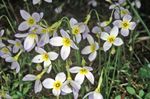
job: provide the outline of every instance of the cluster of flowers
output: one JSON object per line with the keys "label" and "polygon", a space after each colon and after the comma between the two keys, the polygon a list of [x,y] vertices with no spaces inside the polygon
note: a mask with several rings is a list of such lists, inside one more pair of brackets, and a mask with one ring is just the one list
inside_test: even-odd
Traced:
{"label": "cluster of flowers", "polygon": [[[0,30],[0,57],[4,58],[6,62],[11,62],[11,69],[15,69],[18,74],[20,70],[20,66],[18,60],[23,51],[29,52],[33,49],[39,54],[32,58],[32,62],[38,64],[43,63],[43,68],[42,72],[37,75],[31,74],[26,74],[22,81],[35,81],[34,89],[35,93],[40,92],[43,86],[47,89],[52,89],[53,95],[58,96],[61,94],[64,95],[71,93],[74,95],[74,99],[78,99],[78,93],[85,78],[85,77],[89,80],[91,84],[94,84],[94,77],[92,73],[93,68],[89,66],[75,66],[70,68],[70,64],[66,64],[67,78],[64,72],[61,72],[56,75],[55,79],[47,78],[41,82],[40,80],[45,73],[50,73],[52,69],[52,61],[54,61],[58,58],[59,54],[53,51],[48,52],[44,50],[45,45],[50,45],[50,47],[61,47],[60,54],[63,61],[67,60],[70,55],[71,50],[79,50],[78,46],[82,40],[87,40],[89,44],[81,50],[81,54],[85,55],[89,55],[88,58],[90,62],[94,61],[97,56],[97,51],[101,48],[98,42],[94,40],[93,35],[95,35],[100,40],[104,41],[103,48],[104,52],[108,51],[112,46],[120,46],[124,43],[120,36],[124,36],[125,37],[129,35],[129,30],[134,30],[136,23],[131,21],[132,19],[129,10],[120,6],[125,2],[120,2],[122,3],[117,3],[110,6],[110,9],[113,9],[113,13],[108,21],[101,22],[90,31],[87,24],[90,19],[89,14],[85,22],[78,22],[76,19],[72,18],[68,21],[69,25],[69,30],[60,29],[59,33],[58,30],[63,20],[56,22],[50,26],[43,24],[43,13],[39,13],[35,12],[31,15],[24,10],[20,10],[20,13],[24,21],[19,25],[18,30],[21,31],[29,31],[26,33],[15,33],[16,40],[7,40],[11,45],[7,46],[2,42],[3,38],[4,30]],[[85,97],[89,96],[89,99],[101,99],[103,98],[99,91],[101,89],[96,89],[96,90],[85,95]],[[76,73],[75,79],[73,80],[70,73]],[[40,2],[40,0],[33,0],[33,3],[36,4]],[[115,19],[113,23],[112,20],[113,14]],[[50,0],[44,0],[48,2],[53,2]],[[113,27],[110,27],[111,22]]]}

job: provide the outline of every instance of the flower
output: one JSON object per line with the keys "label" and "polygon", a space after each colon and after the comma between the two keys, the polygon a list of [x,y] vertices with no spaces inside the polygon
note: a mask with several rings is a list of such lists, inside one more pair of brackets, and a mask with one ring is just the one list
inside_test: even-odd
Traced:
{"label": "flower", "polygon": [[[48,78],[44,80],[42,83],[44,87],[47,89],[52,89],[52,92],[55,96],[59,96],[62,90],[62,86],[64,82],[66,80],[66,75],[63,72],[58,73],[55,78],[55,80],[52,79],[52,78]],[[64,87],[65,88],[65,87]],[[65,90],[65,89],[64,90]]]}
{"label": "flower", "polygon": [[6,57],[5,60],[7,62],[11,62],[11,69],[16,69],[16,73],[18,73],[20,70],[20,64],[18,62],[19,57],[22,52],[22,50],[20,50],[20,52],[16,55],[14,57],[10,56]]}
{"label": "flower", "polygon": [[18,30],[20,31],[24,31],[28,29],[33,26],[35,26],[37,22],[39,22],[42,17],[41,14],[40,14],[36,12],[33,13],[32,16],[27,12],[24,10],[20,10],[20,13],[22,17],[25,21],[24,21],[19,25]]}
{"label": "flower", "polygon": [[70,25],[72,29],[72,34],[75,35],[75,40],[78,44],[81,40],[81,32],[82,34],[85,30],[85,25],[82,23],[78,23],[78,21],[76,19],[72,18],[70,20]]}
{"label": "flower", "polygon": [[130,22],[132,18],[130,15],[125,15],[123,18],[123,20],[117,20],[113,22],[113,25],[118,27],[121,28],[121,34],[124,36],[128,36],[129,34],[129,30],[134,30],[135,26],[136,28],[136,23],[134,22]]}
{"label": "flower", "polygon": [[18,39],[14,40],[8,40],[9,43],[14,45],[12,49],[13,53],[17,53],[19,50],[20,49],[24,48],[23,47],[20,40]]}
{"label": "flower", "polygon": [[64,83],[62,87],[62,92],[63,94],[67,94],[73,92],[74,98],[74,99],[78,99],[78,94],[81,87],[80,83],[71,79],[71,77],[68,77],[66,81]]}
{"label": "flower", "polygon": [[101,93],[94,91],[88,93],[82,98],[85,99],[88,95],[89,99],[103,99],[103,95],[102,97]]}
{"label": "flower", "polygon": [[53,60],[57,59],[58,55],[56,52],[46,52],[44,49],[40,48],[36,48],[36,52],[40,54],[38,55],[36,55],[32,60],[33,63],[42,63],[43,61],[43,64],[44,68],[49,67],[50,71],[49,69],[49,73],[51,70],[51,65],[52,67],[51,62],[51,60]]}
{"label": "flower", "polygon": [[[33,5],[40,4],[41,2],[41,0],[34,0],[32,1]],[[44,0],[45,2],[52,3],[52,0]]]}
{"label": "flower", "polygon": [[90,54],[88,58],[91,62],[92,61],[96,58],[97,54],[97,50],[99,49],[99,46],[97,42],[95,42],[92,36],[88,34],[87,37],[87,39],[90,45],[87,46],[83,49],[82,49],[81,53],[86,55],[89,54]]}
{"label": "flower", "polygon": [[44,73],[45,73],[45,68],[41,73],[37,75],[29,74],[25,75],[22,80],[25,81],[35,81],[34,90],[35,93],[37,93],[41,91],[42,91],[42,84],[40,80]]}
{"label": "flower", "polygon": [[75,81],[79,82],[81,85],[83,82],[86,75],[86,77],[92,84],[94,84],[94,77],[92,73],[90,71],[94,70],[90,67],[85,66],[83,67],[76,66],[71,68],[70,67],[70,72],[73,73],[77,73],[77,75],[75,77]]}
{"label": "flower", "polygon": [[5,58],[9,56],[11,56],[11,47],[9,46],[4,46],[6,47],[2,47],[0,50],[0,57]]}
{"label": "flower", "polygon": [[110,32],[110,34],[106,33],[107,32],[102,32],[101,37],[101,39],[107,41],[103,44],[103,48],[105,52],[110,49],[112,45],[119,46],[123,44],[123,42],[121,38],[117,37],[119,29],[118,31],[118,26],[117,28],[116,26],[112,28]]}
{"label": "flower", "polygon": [[61,28],[60,32],[62,36],[63,37],[57,36],[58,37],[53,37],[51,38],[49,43],[54,46],[62,46],[61,51],[61,58],[64,60],[66,60],[68,57],[70,53],[71,47],[74,49],[77,49],[78,51],[78,48],[70,38],[70,37],[67,33],[67,32],[62,29]]}
{"label": "flower", "polygon": [[30,51],[32,50],[38,41],[38,39],[37,30],[35,26],[33,29],[32,27],[29,31],[29,33],[21,34],[17,33],[15,36],[19,38],[22,38],[26,37],[24,41],[24,49],[29,52]]}
{"label": "flower", "polygon": [[92,29],[92,33],[99,34],[102,32],[99,26],[94,26]]}

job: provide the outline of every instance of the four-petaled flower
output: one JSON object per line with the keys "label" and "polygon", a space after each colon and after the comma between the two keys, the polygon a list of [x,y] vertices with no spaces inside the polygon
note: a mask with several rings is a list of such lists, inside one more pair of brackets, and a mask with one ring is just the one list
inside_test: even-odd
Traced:
{"label": "four-petaled flower", "polygon": [[107,41],[103,44],[103,48],[105,52],[110,49],[112,45],[119,46],[123,44],[123,42],[121,38],[117,37],[118,33],[119,32],[118,27],[117,28],[116,26],[112,28],[110,32],[110,34],[106,33],[107,32],[102,32],[101,37],[101,39]]}

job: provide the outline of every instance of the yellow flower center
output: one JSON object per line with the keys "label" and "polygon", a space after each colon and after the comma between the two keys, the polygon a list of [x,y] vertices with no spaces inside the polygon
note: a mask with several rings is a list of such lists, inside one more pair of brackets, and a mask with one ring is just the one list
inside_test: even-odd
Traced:
{"label": "yellow flower center", "polygon": [[16,45],[18,47],[22,46],[21,45],[20,42],[16,42],[15,46]]}
{"label": "yellow flower center", "polygon": [[113,43],[115,40],[115,36],[111,35],[107,38],[107,40],[109,43]]}
{"label": "yellow flower center", "polygon": [[47,34],[47,29],[45,28],[44,28],[40,31],[45,34],[46,32]]}
{"label": "yellow flower center", "polygon": [[63,38],[62,43],[63,41],[63,45],[68,47],[71,46],[71,42],[70,38]]}
{"label": "yellow flower center", "polygon": [[90,46],[91,52],[94,52],[96,50],[96,46],[97,45],[93,44]]}
{"label": "yellow flower center", "polygon": [[82,68],[79,73],[83,75],[86,75],[88,72],[88,70],[84,68]]}
{"label": "yellow flower center", "polygon": [[9,53],[9,49],[5,47],[6,48],[2,48],[1,51],[5,54]]}
{"label": "yellow flower center", "polygon": [[28,17],[27,24],[30,26],[32,26],[36,23],[35,18],[34,20],[31,16],[29,19]]}
{"label": "yellow flower center", "polygon": [[44,53],[42,56],[42,58],[45,62],[46,61],[50,58],[49,57],[48,53]]}
{"label": "yellow flower center", "polygon": [[129,21],[123,21],[121,25],[122,28],[124,29],[128,29],[129,27]]}
{"label": "yellow flower center", "polygon": [[72,28],[72,33],[75,35],[79,34],[80,30],[81,29],[77,26],[76,26]]}
{"label": "yellow flower center", "polygon": [[60,81],[55,81],[53,85],[53,88],[56,90],[60,90],[61,86],[62,86],[62,82]]}
{"label": "yellow flower center", "polygon": [[28,35],[29,37],[34,39],[38,36],[34,33],[32,33]]}
{"label": "yellow flower center", "polygon": [[119,12],[123,15],[125,15],[129,12],[126,10],[121,10],[121,12]]}

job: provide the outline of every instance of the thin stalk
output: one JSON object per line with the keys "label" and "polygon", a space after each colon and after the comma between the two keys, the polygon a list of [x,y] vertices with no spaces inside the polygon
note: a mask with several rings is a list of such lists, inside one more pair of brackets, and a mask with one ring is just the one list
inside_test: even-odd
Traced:
{"label": "thin stalk", "polygon": [[150,32],[147,26],[143,20],[142,19],[138,12],[132,5],[130,1],[131,0],[127,0],[130,5],[132,10],[133,10],[134,13],[140,21],[143,26],[147,32],[150,37]]}
{"label": "thin stalk", "polygon": [[0,15],[0,21],[3,17],[4,19],[5,17],[8,22],[13,32],[16,33],[14,28],[13,25],[9,19],[6,15],[2,15],[1,17]]}

